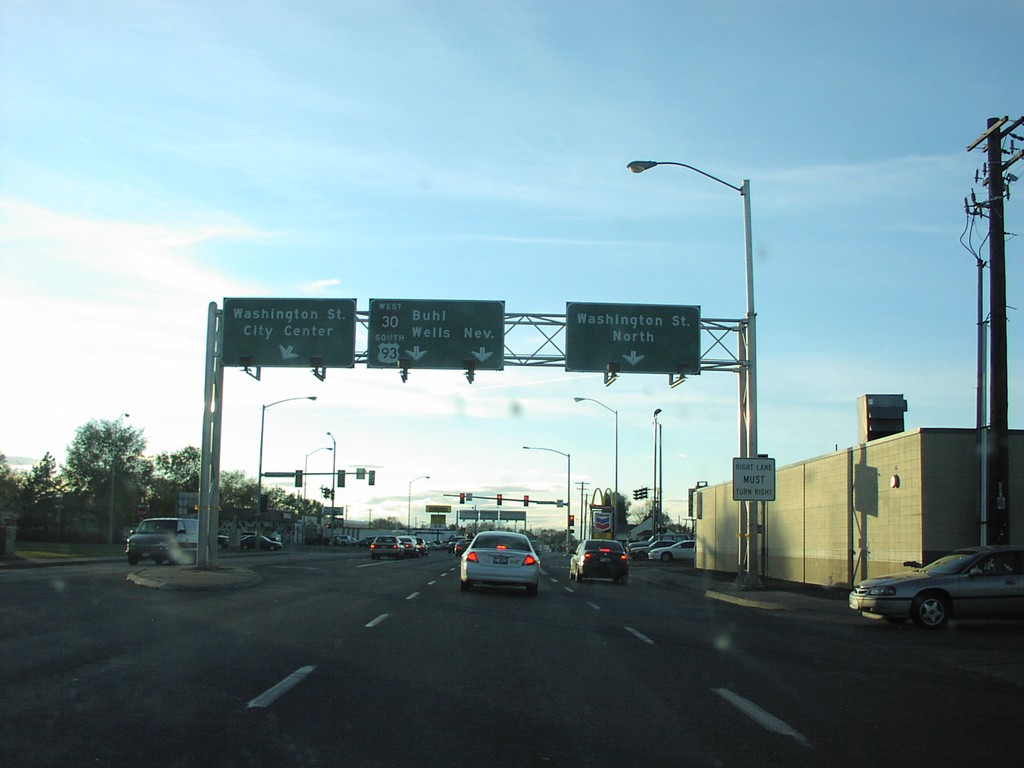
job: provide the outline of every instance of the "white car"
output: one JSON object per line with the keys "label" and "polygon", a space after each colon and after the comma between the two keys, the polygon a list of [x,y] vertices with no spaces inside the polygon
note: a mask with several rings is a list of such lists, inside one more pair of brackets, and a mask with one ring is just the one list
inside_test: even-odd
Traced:
{"label": "white car", "polygon": [[691,562],[695,562],[695,540],[684,540],[675,543],[670,546],[660,547],[648,551],[647,556],[649,560],[656,560],[664,562],[669,562],[676,560]]}
{"label": "white car", "polygon": [[488,531],[477,534],[461,556],[461,591],[468,591],[476,584],[499,586],[524,586],[529,595],[537,595],[540,572],[540,560],[528,537],[522,534],[504,531]]}

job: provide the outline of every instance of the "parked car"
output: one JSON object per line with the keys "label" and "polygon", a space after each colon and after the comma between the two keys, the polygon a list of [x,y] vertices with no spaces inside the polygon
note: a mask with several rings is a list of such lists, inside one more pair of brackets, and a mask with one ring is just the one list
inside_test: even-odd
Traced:
{"label": "parked car", "polygon": [[675,543],[670,546],[657,547],[648,551],[647,556],[648,560],[653,560],[665,562],[669,562],[676,560],[691,562],[695,562],[695,540],[683,540]]}
{"label": "parked car", "polygon": [[198,544],[198,520],[194,518],[148,518],[142,521],[131,536],[126,540],[126,556],[130,565],[135,565],[143,558],[151,558],[158,564],[165,562],[186,563],[195,561]]}
{"label": "parked car", "polygon": [[460,573],[460,589],[468,592],[474,585],[481,584],[495,586],[524,586],[529,595],[536,595],[538,591],[540,567],[540,560],[527,536],[519,533],[504,531],[488,531],[477,534],[461,556]]}
{"label": "parked car", "polygon": [[635,544],[630,546],[628,554],[631,559],[642,559],[646,560],[648,552],[652,549],[671,546],[678,540],[674,538],[672,539],[657,539],[641,544]]}
{"label": "parked car", "polygon": [[225,550],[229,548],[230,539],[227,535],[223,534],[218,534],[218,548]]}
{"label": "parked car", "polygon": [[927,629],[940,629],[951,619],[988,618],[1013,616],[1024,617],[1024,546],[984,546],[959,549],[924,566],[910,562],[904,564],[914,569],[908,572],[863,580],[849,593],[849,607],[868,617],[880,617],[893,623],[903,623],[909,618],[918,626]]}
{"label": "parked car", "polygon": [[[283,543],[275,539],[261,535],[259,538],[259,546],[260,550],[269,551],[277,551],[283,549]],[[242,550],[250,549],[255,550],[257,538],[254,534],[242,538],[240,544]]]}
{"label": "parked car", "polygon": [[613,579],[617,583],[624,584],[628,583],[629,563],[627,555],[619,541],[589,539],[581,542],[570,559],[570,580],[581,582],[586,578],[600,577]]}
{"label": "parked car", "polygon": [[331,537],[328,541],[329,544],[335,546],[354,546],[358,543],[356,539],[349,535],[338,534]]}
{"label": "parked car", "polygon": [[404,545],[400,543],[398,537],[390,535],[376,536],[369,546],[371,559],[375,560],[385,557],[396,559],[400,559],[404,557],[405,550]]}

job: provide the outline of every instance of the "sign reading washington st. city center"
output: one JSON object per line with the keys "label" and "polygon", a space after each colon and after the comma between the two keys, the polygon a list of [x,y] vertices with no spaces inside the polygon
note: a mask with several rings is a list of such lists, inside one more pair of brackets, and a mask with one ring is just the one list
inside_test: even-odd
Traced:
{"label": "sign reading washington st. city center", "polygon": [[223,316],[224,344],[224,363],[230,365],[277,367],[319,367],[350,368],[354,366],[355,350],[356,299],[225,298]]}
{"label": "sign reading washington st. city center", "polygon": [[566,349],[566,371],[616,371],[642,373],[663,373],[693,375],[700,374],[700,306],[686,306],[586,303],[567,303],[565,331]]}
{"label": "sign reading washington st. city center", "polygon": [[501,301],[371,299],[369,310],[367,366],[373,368],[412,367],[430,369],[458,369],[471,367],[481,370],[503,370],[504,364],[505,306]]}

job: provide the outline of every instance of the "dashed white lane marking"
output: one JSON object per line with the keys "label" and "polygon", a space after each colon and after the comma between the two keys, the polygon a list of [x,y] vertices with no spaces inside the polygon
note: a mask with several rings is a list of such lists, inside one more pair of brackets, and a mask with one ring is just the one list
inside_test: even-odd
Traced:
{"label": "dashed white lane marking", "polygon": [[625,630],[634,636],[647,644],[654,645],[654,641],[650,638],[631,627],[626,626]]}
{"label": "dashed white lane marking", "polygon": [[406,597],[406,601],[415,599],[421,593],[417,592],[414,592],[409,595]]}
{"label": "dashed white lane marking", "polygon": [[588,601],[587,600],[587,605],[593,609],[598,611],[601,610],[600,606],[592,602]]}
{"label": "dashed white lane marking", "polygon": [[811,746],[805,737],[783,721],[744,698],[725,688],[711,689],[721,697],[766,729],[775,733],[791,737],[804,747]]}
{"label": "dashed white lane marking", "polygon": [[300,668],[284,679],[248,703],[248,708],[268,707],[279,697],[298,684],[316,668],[313,666],[305,666]]}
{"label": "dashed white lane marking", "polygon": [[428,586],[436,584],[437,582],[436,580],[432,580],[428,582]]}
{"label": "dashed white lane marking", "polygon": [[389,614],[385,613],[378,616],[364,626],[367,628],[371,628],[375,627],[388,618]]}

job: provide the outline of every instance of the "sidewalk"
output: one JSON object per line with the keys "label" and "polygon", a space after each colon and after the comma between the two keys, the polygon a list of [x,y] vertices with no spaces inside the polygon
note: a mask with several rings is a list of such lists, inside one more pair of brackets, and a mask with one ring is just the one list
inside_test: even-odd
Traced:
{"label": "sidewalk", "polygon": [[856,614],[849,609],[847,601],[848,588],[837,589],[779,582],[768,582],[757,588],[742,588],[736,585],[735,574],[718,574],[697,570],[692,565],[679,563],[650,563],[642,562],[631,566],[630,579],[672,588],[681,589],[708,599],[743,607],[767,611],[812,613],[831,616],[835,619],[856,618]]}

